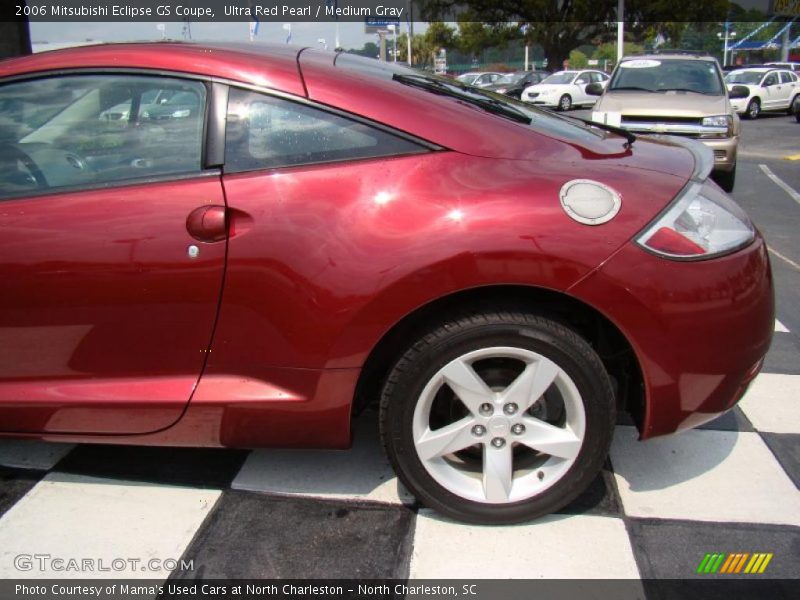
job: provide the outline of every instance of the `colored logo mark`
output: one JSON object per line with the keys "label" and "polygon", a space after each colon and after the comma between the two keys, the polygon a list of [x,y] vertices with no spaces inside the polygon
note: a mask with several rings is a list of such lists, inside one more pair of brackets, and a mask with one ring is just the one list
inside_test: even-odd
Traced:
{"label": "colored logo mark", "polygon": [[764,573],[773,556],[773,553],[706,553],[698,567],[696,572],[700,574],[760,574]]}

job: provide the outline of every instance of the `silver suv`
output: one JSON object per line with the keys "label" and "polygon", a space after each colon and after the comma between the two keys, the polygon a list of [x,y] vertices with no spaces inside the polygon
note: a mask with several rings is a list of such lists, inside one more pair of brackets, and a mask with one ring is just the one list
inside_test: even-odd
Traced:
{"label": "silver suv", "polygon": [[587,93],[601,96],[595,106],[592,119],[636,132],[667,134],[694,138],[711,148],[714,155],[714,178],[725,191],[732,191],[735,180],[740,125],[738,116],[732,107],[729,98],[744,93],[739,89],[727,90],[720,67],[715,58],[701,55],[676,53],[626,57],[617,66],[605,90],[592,86],[587,87]]}

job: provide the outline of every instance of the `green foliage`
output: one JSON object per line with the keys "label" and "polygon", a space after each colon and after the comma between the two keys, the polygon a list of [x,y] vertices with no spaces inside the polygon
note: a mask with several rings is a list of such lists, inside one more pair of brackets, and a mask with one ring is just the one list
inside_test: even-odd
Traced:
{"label": "green foliage", "polygon": [[570,52],[569,57],[569,68],[574,69],[580,69],[584,68],[588,66],[588,59],[586,55],[579,50],[575,49]]}
{"label": "green foliage", "polygon": [[[604,60],[610,62],[615,63],[617,58],[617,50],[616,43],[608,42],[598,46],[592,56],[593,59]],[[623,54],[627,56],[639,54],[643,54],[645,50],[644,46],[630,42],[623,43]]]}

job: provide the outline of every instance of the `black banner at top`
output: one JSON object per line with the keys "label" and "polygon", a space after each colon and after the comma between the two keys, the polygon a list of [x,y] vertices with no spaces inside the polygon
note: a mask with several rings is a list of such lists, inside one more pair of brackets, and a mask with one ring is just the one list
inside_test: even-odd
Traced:
{"label": "black banner at top", "polygon": [[273,21],[282,22],[368,21],[394,23],[408,20],[408,0],[384,0],[377,2],[366,0],[3,0],[0,16],[0,20],[11,21],[26,18],[31,21],[54,22],[75,22],[84,21],[107,22],[152,22],[189,20],[196,22],[243,21],[254,20],[265,22]]}
{"label": "black banner at top", "polygon": [[[378,26],[407,21],[411,18],[422,21],[438,20],[455,21],[461,19],[489,22],[613,22],[618,20],[619,0],[587,0],[565,4],[557,0],[531,0],[524,2],[505,0],[1,0],[0,5],[0,21],[15,21],[24,19],[47,22],[151,22],[188,20],[198,22],[246,21],[275,22],[329,22],[338,21],[369,22]],[[652,22],[719,22],[729,20],[759,20],[768,18],[789,19],[800,16],[800,0],[705,0],[689,3],[676,3],[669,0],[623,0],[623,20],[633,23]]]}

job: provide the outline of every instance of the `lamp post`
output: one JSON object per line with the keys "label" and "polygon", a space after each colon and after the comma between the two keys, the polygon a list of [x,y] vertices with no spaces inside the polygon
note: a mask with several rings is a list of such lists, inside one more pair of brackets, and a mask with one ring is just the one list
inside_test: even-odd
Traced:
{"label": "lamp post", "polygon": [[393,33],[393,61],[397,63],[397,26],[394,24],[389,24],[388,27],[389,31]]}
{"label": "lamp post", "polygon": [[730,31],[730,23],[726,21],[724,24],[724,33],[717,33],[717,37],[724,40],[723,45],[723,66],[727,66],[728,62],[729,44],[729,40],[736,37],[736,31]]}

